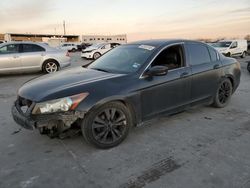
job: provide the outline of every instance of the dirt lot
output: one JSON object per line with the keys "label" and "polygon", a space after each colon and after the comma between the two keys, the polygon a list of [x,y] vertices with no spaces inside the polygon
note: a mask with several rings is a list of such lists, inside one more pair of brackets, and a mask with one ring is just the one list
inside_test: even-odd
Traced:
{"label": "dirt lot", "polygon": [[[16,97],[17,89],[25,82],[41,74],[7,76],[0,78],[0,184],[1,188],[57,187],[63,188],[74,187],[116,187],[133,188],[145,187],[196,188],[204,187],[233,188],[250,188],[250,82],[250,75],[246,69],[246,61],[250,61],[250,57],[241,60],[242,72],[241,83],[229,106],[223,109],[217,109],[209,107],[197,107],[177,115],[154,120],[141,127],[134,129],[126,140],[118,147],[107,150],[100,150],[86,144],[81,135],[67,140],[51,139],[38,133],[22,129],[14,122],[11,116],[11,106]],[[75,54],[72,59],[74,67],[86,63]]]}

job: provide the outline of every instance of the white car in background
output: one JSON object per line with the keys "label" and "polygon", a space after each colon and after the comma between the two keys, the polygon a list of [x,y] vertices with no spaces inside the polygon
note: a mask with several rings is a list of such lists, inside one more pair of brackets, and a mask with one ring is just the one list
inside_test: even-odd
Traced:
{"label": "white car in background", "polygon": [[98,44],[93,44],[93,45],[83,50],[82,49],[81,57],[84,58],[90,59],[94,59],[94,60],[99,58],[102,55],[112,49],[115,48],[115,47],[121,45],[118,43],[96,43]]}
{"label": "white car in background", "polygon": [[64,67],[71,65],[70,58],[68,52],[59,49],[53,48],[45,44],[40,43],[28,42],[9,42],[7,43],[0,44],[0,74],[2,73],[6,74],[7,73],[22,73],[29,72],[42,71],[46,73],[52,73],[57,71]]}
{"label": "white car in background", "polygon": [[226,56],[231,57],[235,56],[239,56],[243,58],[246,56],[247,52],[247,40],[222,40],[218,42],[214,45],[214,48],[218,50],[218,51]]}
{"label": "white car in background", "polygon": [[59,48],[63,50],[65,50],[71,52],[76,52],[78,48],[77,45],[78,44],[72,43],[63,43]]}

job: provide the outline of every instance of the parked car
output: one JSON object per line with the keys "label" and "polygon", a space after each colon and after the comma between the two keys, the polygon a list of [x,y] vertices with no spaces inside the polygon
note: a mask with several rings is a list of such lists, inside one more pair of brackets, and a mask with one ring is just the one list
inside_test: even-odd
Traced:
{"label": "parked car", "polygon": [[5,41],[1,41],[0,39],[0,44],[5,43]]}
{"label": "parked car", "polygon": [[78,48],[77,45],[78,44],[72,43],[66,43],[62,44],[59,48],[65,50],[66,50],[70,52],[76,52]]}
{"label": "parked car", "polygon": [[81,56],[83,58],[92,59],[96,60],[97,59],[105,53],[119,45],[121,44],[115,43],[97,43],[99,44],[94,44],[91,46],[87,48],[82,51]]}
{"label": "parked car", "polygon": [[245,40],[221,40],[214,46],[219,52],[226,56],[231,57],[235,56],[239,56],[243,58],[246,56],[247,52],[247,41]]}
{"label": "parked car", "polygon": [[45,44],[40,43],[26,42],[10,42],[6,43],[0,44],[0,73],[20,73],[27,72],[42,71],[46,73],[50,73],[58,71],[59,69],[70,65],[70,59],[67,52],[54,48],[52,48]]}
{"label": "parked car", "polygon": [[250,41],[247,41],[248,47],[247,46],[248,50],[247,51],[248,55],[250,55]]}
{"label": "parked car", "polygon": [[53,133],[60,134],[67,129],[69,129],[74,122],[78,124],[87,142],[99,148],[108,148],[113,147],[121,143],[127,136],[131,127],[135,125],[139,125],[148,120],[164,114],[173,114],[184,110],[191,106],[202,104],[211,104],[216,107],[221,108],[226,106],[229,102],[232,95],[239,86],[241,71],[239,62],[235,59],[226,57],[220,54],[213,48],[205,44],[200,42],[181,40],[151,40],[147,41],[136,42],[120,46],[110,51],[95,61],[86,68],[79,69],[79,67],[63,71],[44,77],[40,77],[24,84],[18,91],[18,97],[12,108],[12,114],[15,121],[24,128],[31,129],[37,128],[43,133]]}

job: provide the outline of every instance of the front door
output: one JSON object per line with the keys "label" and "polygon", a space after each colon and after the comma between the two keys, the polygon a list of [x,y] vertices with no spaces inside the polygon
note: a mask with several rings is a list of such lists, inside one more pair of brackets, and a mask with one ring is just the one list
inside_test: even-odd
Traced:
{"label": "front door", "polygon": [[141,95],[141,99],[143,120],[151,118],[157,114],[166,112],[186,105],[189,103],[190,97],[191,75],[190,68],[186,66],[184,55],[184,50],[182,45],[175,45],[166,49],[158,55],[154,61],[150,66],[167,66],[169,70],[166,75],[158,76],[154,76],[150,78],[141,78],[141,84],[142,88]]}
{"label": "front door", "polygon": [[9,44],[2,46],[0,49],[0,72],[4,73],[11,72],[19,72],[22,67],[20,58],[19,49],[19,44]]}

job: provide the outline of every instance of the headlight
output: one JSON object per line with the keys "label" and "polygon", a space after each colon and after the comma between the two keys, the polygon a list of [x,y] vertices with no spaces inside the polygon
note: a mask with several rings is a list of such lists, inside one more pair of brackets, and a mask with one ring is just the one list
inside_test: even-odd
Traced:
{"label": "headlight", "polygon": [[59,112],[65,112],[67,111],[76,109],[79,103],[87,97],[89,93],[80,93],[82,94],[75,95],[68,97],[57,99],[45,102],[39,103],[36,104],[32,112],[32,114],[45,114]]}

